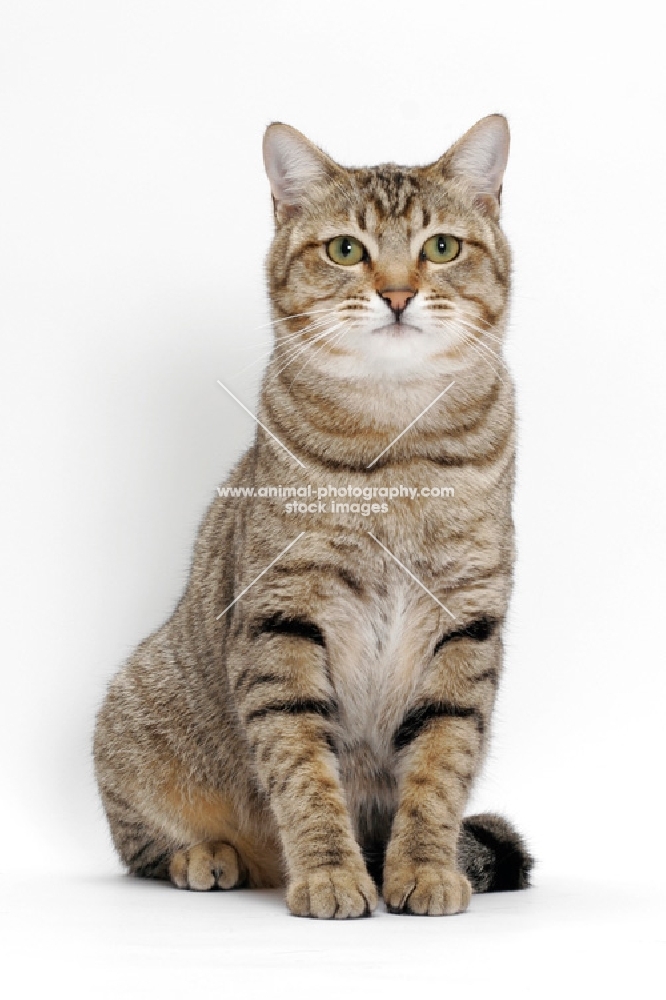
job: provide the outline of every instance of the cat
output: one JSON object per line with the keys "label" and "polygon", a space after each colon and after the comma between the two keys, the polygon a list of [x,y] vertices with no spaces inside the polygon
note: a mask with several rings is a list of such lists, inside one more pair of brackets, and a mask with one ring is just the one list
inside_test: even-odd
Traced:
{"label": "cat", "polygon": [[462,819],[471,786],[482,762],[502,662],[502,630],[511,588],[513,557],[514,407],[512,383],[501,354],[509,301],[510,252],[499,222],[501,186],[510,144],[506,118],[493,114],[477,123],[439,159],[426,167],[343,168],[291,126],[273,122],[265,133],[263,153],[273,201],[275,234],[266,263],[275,341],[262,386],[255,439],[211,504],[198,533],[188,585],[170,619],[141,644],[111,683],[97,718],[94,746],[96,776],[116,849],[130,872],[198,890],[284,886],[291,914],[340,919],[371,914],[381,893],[389,911],[436,915],[463,912],[474,892],[527,887],[533,859],[512,824],[492,813]]}

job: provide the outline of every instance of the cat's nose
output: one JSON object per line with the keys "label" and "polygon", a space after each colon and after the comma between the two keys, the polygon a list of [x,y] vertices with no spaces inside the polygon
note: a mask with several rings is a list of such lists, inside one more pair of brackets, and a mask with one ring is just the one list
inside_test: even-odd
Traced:
{"label": "cat's nose", "polygon": [[410,300],[415,296],[416,292],[413,288],[390,288],[378,290],[378,293],[383,300],[387,302],[398,320],[405,309]]}

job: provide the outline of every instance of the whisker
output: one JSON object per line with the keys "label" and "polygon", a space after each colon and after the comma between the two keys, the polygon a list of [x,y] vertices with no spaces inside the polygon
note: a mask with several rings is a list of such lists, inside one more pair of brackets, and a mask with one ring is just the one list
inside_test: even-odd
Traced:
{"label": "whisker", "polygon": [[320,319],[295,332],[284,337],[276,336],[272,345],[269,350],[264,352],[258,358],[254,359],[235,373],[237,375],[256,365],[261,363],[273,354],[276,346],[284,348],[285,344],[294,341],[303,334],[315,329],[328,320]]}
{"label": "whisker", "polygon": [[293,319],[329,312],[335,312],[335,307],[328,306],[324,308],[305,311],[301,313],[293,314],[277,319],[273,319],[266,323],[258,326],[254,329],[263,329],[274,325],[274,324],[287,322]]}
{"label": "whisker", "polygon": [[[343,306],[326,310],[327,315],[318,317],[313,322],[290,333],[286,334],[276,333],[273,339],[275,343],[284,343],[291,339],[297,338],[301,334],[310,330],[323,322],[327,322],[329,317],[337,319],[344,313],[345,307]],[[356,311],[366,311],[357,306],[350,305],[346,308]],[[296,314],[292,317],[288,317],[285,319],[292,319],[298,316],[308,316],[307,312],[302,314]],[[255,345],[263,345],[265,341],[255,341]]]}
{"label": "whisker", "polygon": [[[502,356],[489,345],[480,340],[475,337],[472,337],[477,346],[489,353],[508,370],[506,363]],[[468,324],[463,323],[461,324],[468,332],[471,330],[475,330],[477,329]],[[483,331],[476,330],[480,334],[483,335]]]}
{"label": "whisker", "polygon": [[504,359],[487,345],[473,337],[470,338],[477,348],[491,357],[508,372],[509,370]]}
{"label": "whisker", "polygon": [[308,341],[297,351],[287,361],[279,370],[276,374],[276,377],[280,375],[301,356],[308,353],[314,346],[318,342],[323,339],[329,334],[330,330],[325,330],[313,339]]}
{"label": "whisker", "polygon": [[[254,359],[235,373],[237,375],[256,365],[263,363],[266,359],[271,357],[278,346],[282,350],[287,349],[287,359],[284,367],[279,370],[278,374],[294,361],[302,351],[322,338],[321,333],[305,344],[300,343],[302,336],[329,324],[331,319],[341,320],[345,322],[353,322],[357,317],[359,312],[367,311],[355,304],[348,303],[340,306],[319,310],[313,310],[285,317],[281,320],[271,321],[276,323],[303,317],[316,316],[311,322],[293,332],[283,334],[276,332],[273,341],[268,350],[263,350],[259,357]],[[267,346],[266,341],[264,340],[240,349],[255,351]],[[346,319],[344,315],[345,311],[354,313],[353,319]],[[324,336],[332,331],[322,330]],[[339,322],[332,329],[339,329]]]}
{"label": "whisker", "polygon": [[[493,357],[497,359],[506,369],[506,366],[502,359],[498,357],[488,348],[475,338],[468,332],[463,323],[454,320],[453,325],[455,329],[462,337],[464,341],[488,366],[502,384],[504,380],[501,375],[489,360],[487,354],[484,354],[480,347],[487,348]],[[446,329],[448,324],[439,321],[438,325]]]}
{"label": "whisker", "polygon": [[300,328],[294,332],[285,334],[277,333],[267,341],[266,336],[260,340],[254,341],[249,344],[237,349],[242,351],[257,350],[269,343],[273,345],[277,343],[285,343],[290,340],[297,338],[303,332],[310,329],[313,324],[309,324],[308,326]]}
{"label": "whisker", "polygon": [[[498,343],[503,344],[503,338],[492,332],[494,326],[486,320],[481,317],[476,317],[476,321],[483,324],[487,329],[476,328],[478,333],[482,333],[497,341]],[[470,320],[467,317],[461,316],[462,321],[467,323],[474,328],[474,322]]]}
{"label": "whisker", "polygon": [[[297,376],[301,373],[306,366],[308,362],[313,360],[316,355],[321,351],[325,344],[327,337],[321,337],[319,338],[322,342],[320,346],[310,357],[306,358],[305,362],[298,371],[294,375],[291,382],[292,385]],[[334,327],[329,331],[327,336],[330,336],[337,329],[342,328],[330,342],[331,345],[337,342],[345,332],[345,328],[350,321],[344,320],[336,327]]]}
{"label": "whisker", "polygon": [[325,336],[326,329],[315,335],[312,340],[300,341],[296,345],[292,345],[281,358],[284,363],[275,375],[279,375],[283,371],[302,353],[307,350],[311,343],[316,343],[320,336]]}
{"label": "whisker", "polygon": [[479,348],[478,342],[472,339],[470,335],[463,330],[461,330],[463,338],[469,347],[471,347],[480,358],[484,361],[499,380],[502,384],[504,381],[501,375],[490,362],[487,357]]}
{"label": "whisker", "polygon": [[481,336],[489,337],[494,341],[500,346],[503,346],[504,342],[503,338],[500,337],[489,330],[485,330],[478,327],[470,323],[466,322],[466,324],[469,328],[473,330]]}
{"label": "whisker", "polygon": [[[278,376],[290,365],[295,361],[298,356],[313,346],[319,340],[326,336],[332,330],[328,329],[325,329],[321,332],[317,333],[315,337],[311,340],[307,340],[304,344],[293,350],[286,363],[275,373],[274,377]],[[336,325],[333,329],[338,329]]]}
{"label": "whisker", "polygon": [[[328,322],[328,317],[322,318],[316,320],[292,334],[283,337],[278,334],[275,338],[275,342],[281,347],[286,343],[296,338],[301,334],[306,333]],[[341,310],[337,310],[337,314],[335,316],[335,320],[339,321],[346,318]]]}
{"label": "whisker", "polygon": [[331,317],[327,316],[316,318],[309,323],[288,334],[277,332],[274,337],[275,343],[284,343],[297,337],[302,334],[329,322]]}

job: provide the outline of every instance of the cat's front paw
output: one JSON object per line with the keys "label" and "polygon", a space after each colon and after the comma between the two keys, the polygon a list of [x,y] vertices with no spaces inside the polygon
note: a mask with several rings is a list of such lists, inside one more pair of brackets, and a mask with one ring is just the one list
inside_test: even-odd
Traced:
{"label": "cat's front paw", "polygon": [[384,876],[383,895],[388,910],[395,913],[408,913],[422,915],[449,915],[462,912],[468,908],[472,893],[470,884],[466,877],[456,870],[448,869],[432,864],[415,864],[407,862],[386,868]]}
{"label": "cat's front paw", "polygon": [[233,846],[224,842],[207,842],[198,844],[187,850],[177,851],[171,859],[169,869],[171,881],[178,887],[204,891],[214,888],[229,889],[239,886],[244,879],[244,870],[239,855]]}
{"label": "cat's front paw", "polygon": [[377,905],[377,893],[374,883],[365,871],[341,866],[330,866],[307,873],[300,873],[290,880],[287,890],[287,905],[293,915],[328,919],[332,918],[341,919],[369,916]]}

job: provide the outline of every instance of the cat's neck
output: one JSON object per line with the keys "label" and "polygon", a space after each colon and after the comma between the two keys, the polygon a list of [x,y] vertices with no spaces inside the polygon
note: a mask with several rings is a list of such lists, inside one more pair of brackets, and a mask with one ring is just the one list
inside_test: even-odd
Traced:
{"label": "cat's neck", "polygon": [[297,380],[281,377],[277,368],[269,365],[261,388],[260,418],[284,445],[307,464],[314,461],[326,466],[359,470],[367,468],[377,458],[376,467],[421,459],[456,465],[479,461],[494,452],[498,444],[510,434],[513,426],[513,389],[509,376],[504,372],[501,379],[484,367],[453,374],[416,380],[310,378]]}

